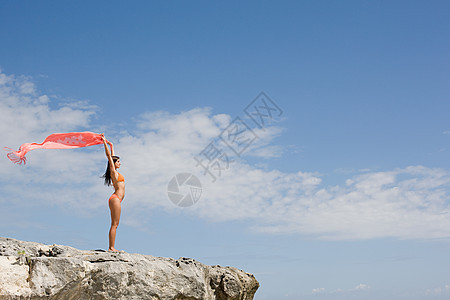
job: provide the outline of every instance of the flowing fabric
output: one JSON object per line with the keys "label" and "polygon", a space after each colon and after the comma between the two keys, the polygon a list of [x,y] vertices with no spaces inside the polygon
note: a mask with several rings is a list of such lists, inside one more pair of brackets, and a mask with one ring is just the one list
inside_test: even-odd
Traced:
{"label": "flowing fabric", "polygon": [[103,144],[101,134],[98,134],[90,132],[72,132],[70,133],[60,133],[52,134],[45,139],[43,143],[26,143],[21,145],[18,151],[13,151],[12,149],[5,147],[5,150],[10,152],[6,155],[11,161],[17,164],[25,164],[26,162],[25,154],[30,151],[36,149],[69,149],[85,147],[94,145]]}

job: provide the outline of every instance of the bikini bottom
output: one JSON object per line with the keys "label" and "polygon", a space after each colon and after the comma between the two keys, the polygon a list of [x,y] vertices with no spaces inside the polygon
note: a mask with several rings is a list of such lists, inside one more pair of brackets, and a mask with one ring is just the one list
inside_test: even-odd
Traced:
{"label": "bikini bottom", "polygon": [[120,202],[122,202],[122,198],[121,200],[115,193],[113,194],[112,194],[108,201],[109,202],[112,200],[110,199],[116,198],[120,200]]}

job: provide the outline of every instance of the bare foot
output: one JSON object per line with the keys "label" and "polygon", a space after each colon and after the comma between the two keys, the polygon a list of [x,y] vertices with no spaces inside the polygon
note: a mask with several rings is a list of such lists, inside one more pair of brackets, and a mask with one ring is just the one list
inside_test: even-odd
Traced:
{"label": "bare foot", "polygon": [[110,248],[109,247],[108,252],[120,252],[120,251],[114,248]]}

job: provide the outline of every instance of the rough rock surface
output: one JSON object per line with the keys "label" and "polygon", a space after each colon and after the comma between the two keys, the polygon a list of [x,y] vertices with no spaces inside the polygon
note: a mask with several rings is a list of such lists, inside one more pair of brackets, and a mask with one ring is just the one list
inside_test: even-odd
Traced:
{"label": "rough rock surface", "polygon": [[193,259],[185,258],[175,259],[136,254],[93,251],[85,251],[62,245],[46,245],[34,242],[28,242],[7,238],[0,237],[0,300],[28,299],[152,299],[195,300],[199,299],[232,300],[251,300],[260,285],[253,275],[233,267],[207,266]]}

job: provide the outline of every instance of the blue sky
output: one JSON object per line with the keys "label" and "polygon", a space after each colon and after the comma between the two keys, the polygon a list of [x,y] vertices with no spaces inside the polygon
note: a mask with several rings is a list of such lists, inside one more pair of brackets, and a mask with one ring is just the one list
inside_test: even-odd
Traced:
{"label": "blue sky", "polygon": [[[449,114],[450,42],[450,4],[446,1],[219,1],[135,1],[131,3],[115,1],[33,1],[3,1],[0,5],[0,136],[3,146],[17,148],[24,142],[40,142],[51,133],[77,131],[105,132],[120,154],[127,188],[116,246],[127,251],[170,257],[190,256],[206,264],[232,265],[255,274],[262,285],[254,299],[447,299],[450,294],[449,244],[450,230],[450,129]],[[99,178],[107,164],[101,146],[74,150],[38,150],[28,153],[26,166],[13,165],[6,157],[0,161],[1,189],[0,235],[52,244],[65,244],[84,249],[106,248],[109,223],[107,200],[111,192]],[[195,164],[194,158],[238,116],[251,125],[243,110],[262,90],[284,111],[281,116],[262,129],[252,127],[259,138],[213,182]],[[175,206],[167,197],[167,183],[179,172],[189,172],[199,177],[204,191],[198,203],[185,209]]]}

